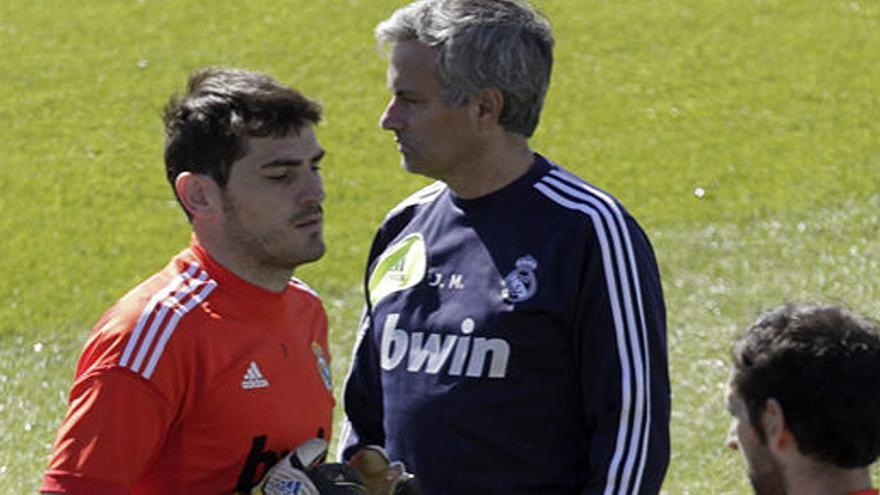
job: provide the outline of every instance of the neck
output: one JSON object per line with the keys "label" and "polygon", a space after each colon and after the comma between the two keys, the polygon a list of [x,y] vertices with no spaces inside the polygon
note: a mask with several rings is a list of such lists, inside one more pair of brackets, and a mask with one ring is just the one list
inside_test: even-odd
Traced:
{"label": "neck", "polygon": [[870,474],[867,468],[846,469],[815,462],[809,461],[804,465],[786,470],[786,493],[802,495],[827,495],[838,494],[843,495],[871,488]]}
{"label": "neck", "polygon": [[496,140],[488,145],[468,163],[458,168],[460,173],[455,176],[442,178],[445,183],[460,197],[464,199],[471,199],[483,196],[503,188],[525,174],[530,168],[534,160],[532,153],[525,138],[520,136],[505,133]]}
{"label": "neck", "polygon": [[223,242],[216,236],[208,232],[197,230],[196,237],[204,250],[222,267],[248,282],[271,292],[282,292],[287,286],[293,272],[293,268],[278,266],[269,266],[261,263],[242,249],[236,249],[227,242]]}

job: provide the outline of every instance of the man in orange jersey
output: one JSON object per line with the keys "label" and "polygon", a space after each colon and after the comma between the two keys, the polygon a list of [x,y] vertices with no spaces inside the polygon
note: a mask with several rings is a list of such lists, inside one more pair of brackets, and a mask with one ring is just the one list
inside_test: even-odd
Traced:
{"label": "man in orange jersey", "polygon": [[734,345],[732,354],[733,362],[727,396],[727,405],[733,419],[727,440],[728,446],[741,452],[756,495],[879,495],[871,485],[869,467],[880,456],[880,329],[876,323],[862,318],[841,307],[790,304],[777,307],[761,316]]}
{"label": "man in orange jersey", "polygon": [[195,72],[183,97],[172,98],[164,113],[166,175],[192,226],[192,243],[159,272],[121,298],[96,324],[79,360],[65,418],[59,430],[41,488],[44,493],[95,494],[215,494],[248,491],[262,479],[266,471],[302,443],[315,437],[330,438],[334,403],[327,342],[327,317],[317,294],[291,275],[296,266],[319,259],[325,250],[322,234],[322,202],[325,198],[318,166],[324,154],[312,128],[322,118],[320,106],[265,75],[246,71],[214,68]]}

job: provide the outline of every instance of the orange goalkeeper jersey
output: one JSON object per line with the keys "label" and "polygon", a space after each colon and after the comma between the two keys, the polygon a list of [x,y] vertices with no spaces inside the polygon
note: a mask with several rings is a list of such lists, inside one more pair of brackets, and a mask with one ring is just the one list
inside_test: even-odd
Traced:
{"label": "orange goalkeeper jersey", "polygon": [[65,418],[59,430],[41,491],[77,494],[227,494],[251,487],[274,462],[306,439],[330,436],[334,401],[331,390],[326,315],[317,294],[294,278],[283,293],[270,292],[244,281],[212,260],[195,240],[164,269],[127,294],[103,316],[94,329],[79,360]]}

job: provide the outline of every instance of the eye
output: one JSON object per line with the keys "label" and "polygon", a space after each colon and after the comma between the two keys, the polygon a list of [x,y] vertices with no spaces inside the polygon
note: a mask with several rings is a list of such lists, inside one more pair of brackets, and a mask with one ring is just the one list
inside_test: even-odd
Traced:
{"label": "eye", "polygon": [[411,105],[418,104],[421,100],[413,95],[407,94],[397,94],[394,98],[404,105]]}
{"label": "eye", "polygon": [[289,170],[280,173],[276,173],[266,176],[268,180],[280,182],[287,181],[291,180],[294,176],[293,171]]}

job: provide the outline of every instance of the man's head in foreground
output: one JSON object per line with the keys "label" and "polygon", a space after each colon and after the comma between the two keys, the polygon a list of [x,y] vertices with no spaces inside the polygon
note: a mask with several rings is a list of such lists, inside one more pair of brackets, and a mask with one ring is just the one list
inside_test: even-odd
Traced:
{"label": "man's head in foreground", "polygon": [[195,72],[189,80],[186,94],[171,99],[165,111],[165,157],[167,178],[191,222],[199,240],[217,260],[248,280],[258,282],[263,272],[289,272],[298,265],[318,259],[324,252],[321,205],[324,193],[318,165],[324,153],[317,140],[313,128],[321,119],[321,106],[264,74],[238,69],[209,68]]}
{"label": "man's head in foreground", "polygon": [[727,401],[733,419],[728,438],[728,446],[742,453],[755,492],[760,495],[769,494],[850,493],[871,487],[867,468],[880,454],[880,333],[876,324],[839,307],[788,304],[772,309],[761,316],[732,347],[732,365]]}

